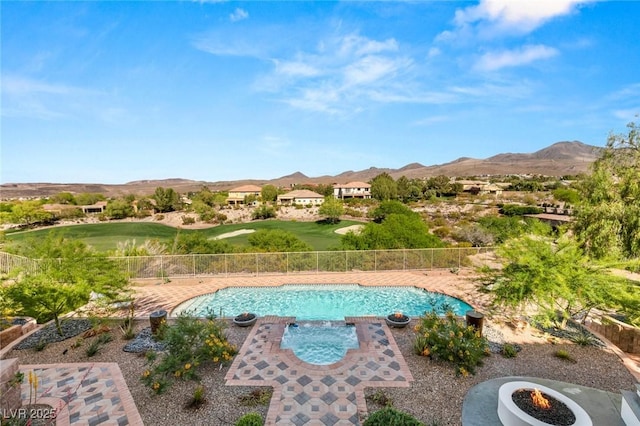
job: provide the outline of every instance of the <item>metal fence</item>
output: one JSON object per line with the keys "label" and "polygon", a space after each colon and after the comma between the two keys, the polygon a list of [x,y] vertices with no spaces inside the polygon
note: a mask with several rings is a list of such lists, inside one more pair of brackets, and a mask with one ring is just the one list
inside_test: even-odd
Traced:
{"label": "metal fence", "polygon": [[112,258],[134,278],[151,278],[244,275],[342,272],[369,271],[394,271],[444,269],[454,269],[472,265],[472,257],[492,252],[494,248],[436,248],[432,249],[410,249],[359,251],[329,251],[278,253],[208,254],[124,257]]}
{"label": "metal fence", "polygon": [[[169,255],[122,257],[111,257],[132,278],[154,278],[277,274],[345,272],[365,271],[369,272],[444,269],[455,269],[482,263],[481,255],[493,252],[493,248],[430,248],[425,249],[372,250],[368,251],[322,251],[279,253],[248,253]],[[38,264],[36,260],[0,253],[0,266],[4,273],[16,266],[35,270]],[[480,258],[473,262],[472,257]]]}
{"label": "metal fence", "polygon": [[3,252],[0,252],[0,272],[5,274],[14,269],[19,268],[27,273],[31,273],[37,271],[39,267],[39,261],[25,257],[16,255]]}

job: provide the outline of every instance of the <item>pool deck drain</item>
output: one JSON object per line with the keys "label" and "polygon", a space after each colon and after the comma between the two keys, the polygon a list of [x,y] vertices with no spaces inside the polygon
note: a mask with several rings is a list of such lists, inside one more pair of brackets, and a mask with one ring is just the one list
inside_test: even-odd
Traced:
{"label": "pool deck drain", "polygon": [[355,324],[360,344],[359,349],[350,349],[342,360],[334,364],[323,366],[307,364],[296,357],[291,349],[281,349],[280,345],[286,323],[294,322],[294,318],[264,317],[255,324],[225,378],[227,385],[258,386],[270,386],[274,389],[265,424],[270,425],[317,425],[321,426],[342,425],[361,425],[361,420],[367,413],[364,392],[365,387],[409,387],[413,378],[386,324],[378,318],[345,318],[346,322]]}

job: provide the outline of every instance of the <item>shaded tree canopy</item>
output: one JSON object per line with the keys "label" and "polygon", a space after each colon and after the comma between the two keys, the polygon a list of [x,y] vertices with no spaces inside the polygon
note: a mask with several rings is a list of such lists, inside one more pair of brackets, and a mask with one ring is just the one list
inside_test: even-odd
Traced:
{"label": "shaded tree canopy", "polygon": [[392,200],[397,198],[397,185],[393,178],[389,174],[385,172],[373,178],[371,182],[371,196],[375,199],[382,201],[388,200]]}
{"label": "shaded tree canopy", "polygon": [[340,217],[344,214],[344,206],[342,202],[331,195],[326,197],[323,203],[319,209],[319,214],[325,217],[327,223],[337,223],[340,221]]}
{"label": "shaded tree canopy", "polygon": [[592,173],[581,181],[579,186],[581,197],[574,225],[574,230],[581,245],[588,254],[598,258],[623,256],[629,258],[640,257],[640,129],[636,123],[629,123],[627,134],[611,134],[601,157],[593,164]]}

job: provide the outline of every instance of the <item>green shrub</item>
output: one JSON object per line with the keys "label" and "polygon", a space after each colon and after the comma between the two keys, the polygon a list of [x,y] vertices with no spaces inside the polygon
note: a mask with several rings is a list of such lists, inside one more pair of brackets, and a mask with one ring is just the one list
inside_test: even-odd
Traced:
{"label": "green shrub", "polygon": [[102,345],[98,339],[95,339],[87,348],[85,351],[87,357],[92,357],[96,355],[99,351],[100,350]]}
{"label": "green shrub", "polygon": [[182,224],[185,225],[191,225],[196,223],[196,222],[195,218],[188,216],[182,216]]}
{"label": "green shrub", "polygon": [[167,352],[156,365],[144,372],[141,380],[158,394],[170,385],[170,379],[197,379],[197,370],[201,363],[210,362],[217,364],[230,361],[237,351],[234,345],[229,343],[223,333],[224,323],[217,320],[203,320],[186,315],[180,315],[172,326],[165,326],[162,339],[165,343]]}
{"label": "green shrub", "polygon": [[274,208],[270,206],[266,205],[262,205],[258,207],[252,212],[252,219],[256,220],[257,219],[262,219],[275,218],[276,216],[276,212]]}
{"label": "green shrub", "polygon": [[187,404],[187,408],[193,408],[195,409],[201,406],[206,402],[205,395],[205,388],[201,383],[194,388],[193,394],[191,398]]}
{"label": "green shrub", "polygon": [[475,373],[476,366],[481,365],[484,357],[490,354],[487,340],[472,326],[466,326],[463,321],[457,318],[452,311],[447,311],[444,317],[440,317],[435,313],[427,313],[415,328],[417,335],[414,342],[414,352],[423,356],[434,357],[454,364],[457,374],[465,376]]}
{"label": "green shrub", "polygon": [[373,413],[364,421],[363,426],[423,426],[425,425],[409,414],[396,410],[390,407],[385,408]]}
{"label": "green shrub", "polygon": [[558,349],[554,354],[555,357],[574,363],[578,362],[571,356],[571,354],[566,350],[562,349]]}
{"label": "green shrub", "polygon": [[344,212],[345,215],[353,217],[357,217],[359,218],[364,216],[364,214],[359,210],[358,210],[351,208],[346,208]]}
{"label": "green shrub", "polygon": [[502,348],[501,351],[502,356],[506,358],[512,358],[516,357],[518,352],[517,348],[513,345],[508,343],[505,343]]}
{"label": "green shrub", "polygon": [[260,414],[256,413],[248,413],[239,418],[235,425],[236,426],[263,426],[264,424],[263,420]]}
{"label": "green shrub", "polygon": [[542,209],[535,206],[524,206],[512,204],[505,204],[500,208],[499,212],[506,216],[519,216],[527,214],[537,214],[542,213]]}

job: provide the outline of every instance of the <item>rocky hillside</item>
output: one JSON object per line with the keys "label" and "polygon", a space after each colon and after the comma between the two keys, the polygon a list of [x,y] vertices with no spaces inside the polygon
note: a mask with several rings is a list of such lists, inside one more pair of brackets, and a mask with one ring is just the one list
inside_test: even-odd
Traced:
{"label": "rocky hillside", "polygon": [[211,190],[226,190],[237,186],[249,184],[262,185],[269,183],[278,186],[287,186],[298,183],[344,183],[352,181],[368,181],[379,174],[386,172],[396,179],[404,175],[409,178],[420,178],[440,175],[455,176],[523,174],[535,174],[558,176],[587,172],[591,163],[597,159],[601,148],[574,141],[570,142],[559,142],[533,153],[503,153],[484,159],[478,159],[463,157],[445,164],[426,166],[416,162],[397,169],[371,167],[360,171],[346,171],[334,176],[309,177],[300,172],[269,180],[249,180],[206,182],[176,178],[159,180],[141,180],[119,185],[87,184],[75,183],[71,184],[55,183],[17,183],[0,185],[0,197],[4,199],[23,197],[35,197],[46,196],[65,191],[76,193],[90,192],[113,196],[127,194],[151,195],[157,186],[170,187],[180,193],[196,191],[206,184]]}

